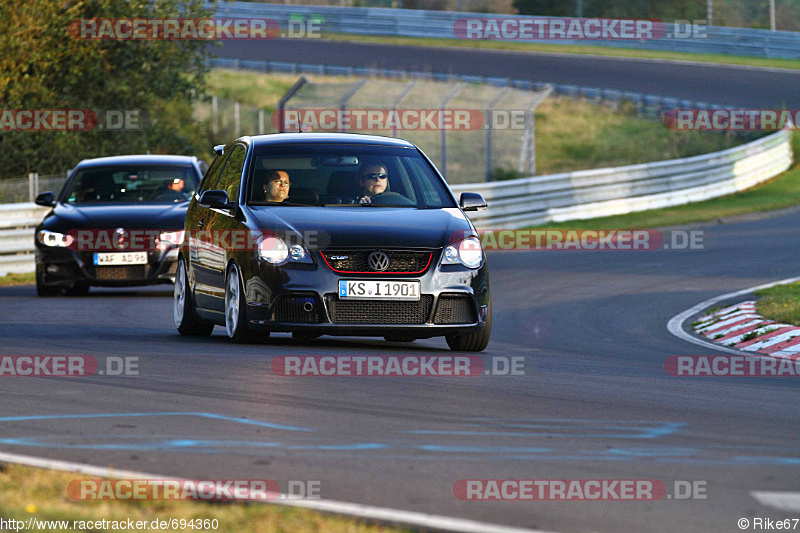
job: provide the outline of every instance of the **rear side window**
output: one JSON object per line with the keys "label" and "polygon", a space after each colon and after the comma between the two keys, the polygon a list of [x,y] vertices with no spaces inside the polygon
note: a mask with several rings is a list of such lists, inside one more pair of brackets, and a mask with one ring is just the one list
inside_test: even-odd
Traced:
{"label": "rear side window", "polygon": [[223,154],[216,157],[211,166],[206,173],[200,185],[199,194],[201,194],[207,190],[214,189],[219,177],[225,161],[227,160],[229,152],[227,150]]}
{"label": "rear side window", "polygon": [[238,201],[238,195],[242,173],[244,167],[246,152],[245,146],[240,145],[236,145],[233,150],[226,164],[221,177],[217,185],[217,188],[225,191],[228,195],[229,200]]}

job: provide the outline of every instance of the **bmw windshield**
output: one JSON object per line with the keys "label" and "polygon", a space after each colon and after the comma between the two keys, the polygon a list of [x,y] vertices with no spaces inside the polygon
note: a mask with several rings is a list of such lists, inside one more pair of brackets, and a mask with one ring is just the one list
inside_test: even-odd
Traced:
{"label": "bmw windshield", "polygon": [[456,205],[439,176],[429,162],[415,148],[377,146],[324,144],[320,145],[299,144],[265,146],[256,149],[250,170],[247,202],[252,205],[281,205],[285,206],[312,205],[318,206],[452,208]]}
{"label": "bmw windshield", "polygon": [[187,201],[197,186],[197,176],[193,167],[174,165],[142,165],[106,166],[92,166],[79,169],[67,185],[62,197],[64,203],[76,205],[102,203],[126,204],[146,202],[151,203],[173,203]]}

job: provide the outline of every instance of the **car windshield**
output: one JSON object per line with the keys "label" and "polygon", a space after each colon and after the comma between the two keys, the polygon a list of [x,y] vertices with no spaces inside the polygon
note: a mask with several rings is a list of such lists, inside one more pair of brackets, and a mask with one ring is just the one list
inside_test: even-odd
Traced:
{"label": "car windshield", "polygon": [[62,202],[70,204],[113,203],[172,203],[186,201],[197,187],[197,174],[192,166],[162,165],[128,165],[124,166],[96,166],[79,169],[67,185],[62,196]]}
{"label": "car windshield", "polygon": [[260,147],[256,149],[249,174],[248,203],[258,205],[274,205],[287,206],[310,205],[334,207],[403,207],[434,208],[457,207],[442,180],[431,165],[415,148],[366,145],[303,144],[294,146],[278,145]]}

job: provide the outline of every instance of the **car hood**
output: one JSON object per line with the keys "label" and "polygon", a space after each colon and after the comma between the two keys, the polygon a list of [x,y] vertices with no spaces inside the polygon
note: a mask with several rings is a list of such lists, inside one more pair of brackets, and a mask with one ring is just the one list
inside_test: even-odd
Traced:
{"label": "car hood", "polygon": [[83,205],[75,206],[59,203],[54,208],[45,218],[43,222],[43,227],[50,230],[64,232],[76,229],[115,229],[121,227],[125,229],[163,229],[167,230],[182,229],[189,201],[172,204],[129,204]]}
{"label": "car hood", "polygon": [[299,207],[281,206],[277,207],[251,207],[251,211],[258,222],[259,228],[269,230],[290,230],[298,233],[311,245],[314,238],[321,248],[384,247],[391,248],[441,248],[472,229],[464,214],[457,208],[436,209],[353,207]]}

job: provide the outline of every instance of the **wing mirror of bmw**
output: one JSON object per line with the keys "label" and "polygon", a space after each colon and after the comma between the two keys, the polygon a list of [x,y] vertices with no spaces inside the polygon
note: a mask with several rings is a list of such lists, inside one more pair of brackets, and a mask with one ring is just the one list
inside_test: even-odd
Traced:
{"label": "wing mirror of bmw", "polygon": [[475,211],[482,210],[487,208],[487,203],[481,194],[468,192],[463,192],[460,197],[459,204],[463,211]]}
{"label": "wing mirror of bmw", "polygon": [[221,209],[228,209],[233,207],[233,203],[229,201],[227,193],[221,190],[208,190],[203,192],[198,201],[198,203],[201,207]]}
{"label": "wing mirror of bmw", "polygon": [[35,204],[42,206],[49,207],[53,207],[55,204],[54,198],[54,194],[51,190],[47,192],[44,192],[39,194],[35,199]]}

